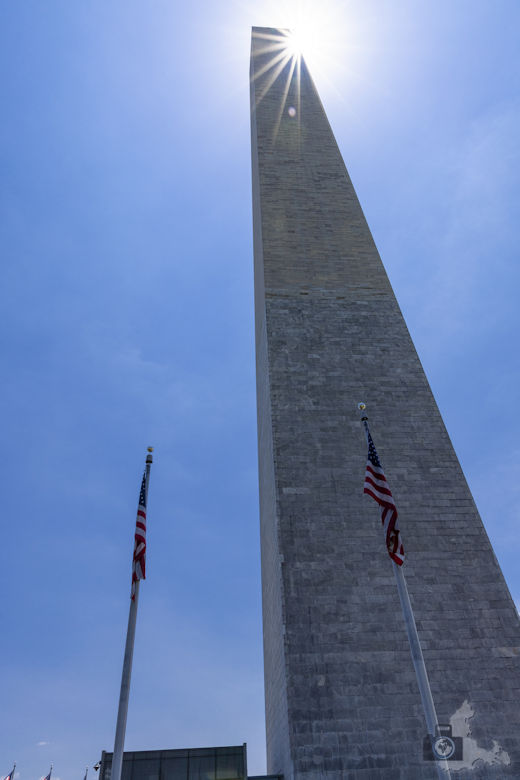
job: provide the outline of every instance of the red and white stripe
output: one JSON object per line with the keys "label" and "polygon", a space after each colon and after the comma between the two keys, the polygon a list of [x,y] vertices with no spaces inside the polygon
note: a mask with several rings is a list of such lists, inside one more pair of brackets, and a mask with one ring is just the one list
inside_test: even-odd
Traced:
{"label": "red and white stripe", "polygon": [[135,600],[136,581],[146,578],[145,568],[146,548],[146,473],[143,477],[139,499],[134,540],[134,549],[132,567],[132,578],[131,599]]}
{"label": "red and white stripe", "polygon": [[405,558],[404,550],[400,535],[398,520],[398,513],[390,490],[382,468],[376,466],[369,460],[367,460],[364,488],[364,492],[372,497],[382,508],[381,518],[384,531],[387,549],[390,556],[397,565],[402,565]]}

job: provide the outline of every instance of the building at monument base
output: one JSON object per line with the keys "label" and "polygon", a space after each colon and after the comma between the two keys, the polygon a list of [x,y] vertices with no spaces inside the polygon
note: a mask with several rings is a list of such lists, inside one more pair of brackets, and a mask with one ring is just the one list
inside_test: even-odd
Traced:
{"label": "building at monument base", "polygon": [[[125,751],[123,757],[121,780],[284,780],[279,775],[259,776],[247,776],[247,747],[245,743],[243,745],[219,747],[163,750]],[[103,751],[99,766],[99,780],[110,780],[113,754]]]}
{"label": "building at monument base", "polygon": [[430,389],[304,60],[287,55],[287,32],[254,27],[251,63],[251,101],[257,384],[265,680],[268,772],[283,773],[287,780],[421,780],[438,776],[424,743],[426,728],[391,563],[385,548],[378,508],[363,493],[366,446],[357,410],[358,401],[367,402],[372,432],[398,509],[406,556],[404,568],[440,724],[458,745],[450,763],[453,778],[520,778],[520,621]]}

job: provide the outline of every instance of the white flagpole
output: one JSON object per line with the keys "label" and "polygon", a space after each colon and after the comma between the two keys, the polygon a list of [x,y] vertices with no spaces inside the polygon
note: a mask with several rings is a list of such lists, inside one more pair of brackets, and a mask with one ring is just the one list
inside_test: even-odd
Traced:
{"label": "white flagpole", "polygon": [[[111,780],[120,780],[121,776],[128,707],[132,666],[135,635],[140,580],[136,580],[134,588],[134,598],[130,603],[126,642],[123,665],[119,703],[112,765]],[[145,494],[147,503],[150,469],[153,460],[152,453],[152,448],[148,448],[148,453],[146,459],[146,471]]]}
{"label": "white flagpole", "polygon": [[438,721],[427,672],[421,647],[402,565],[398,566],[395,562],[392,562],[395,576],[413,662],[423,707],[427,728],[429,734],[438,775],[441,780],[450,780],[451,776],[448,763],[445,758],[439,758],[434,748],[435,740],[441,737],[438,728]]}
{"label": "white flagpole", "polygon": [[[416,626],[403,568],[392,561],[395,576],[412,658],[422,703],[427,729],[429,735],[438,776],[440,780],[452,780],[447,759],[438,756],[434,746],[437,739],[442,738],[438,728],[438,721],[427,672]],[[360,403],[358,407],[363,415],[362,419],[368,444],[368,419],[364,413],[366,405]]]}

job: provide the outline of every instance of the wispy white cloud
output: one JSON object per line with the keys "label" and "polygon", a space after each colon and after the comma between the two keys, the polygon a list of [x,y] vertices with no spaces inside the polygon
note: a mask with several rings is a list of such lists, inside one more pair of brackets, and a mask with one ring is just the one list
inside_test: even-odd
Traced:
{"label": "wispy white cloud", "polygon": [[37,741],[37,746],[39,747],[48,745],[49,743],[48,741],[42,740],[38,742]]}

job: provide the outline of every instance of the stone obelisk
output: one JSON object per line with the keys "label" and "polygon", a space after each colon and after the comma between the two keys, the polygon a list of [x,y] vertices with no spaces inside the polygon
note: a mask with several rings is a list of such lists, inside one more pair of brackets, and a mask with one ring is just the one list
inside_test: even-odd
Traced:
{"label": "stone obelisk", "polygon": [[257,380],[265,680],[268,771],[292,779],[420,780],[437,777],[433,761],[423,743],[426,729],[390,560],[385,549],[378,508],[363,492],[366,447],[356,402],[366,401],[372,433],[398,508],[406,555],[406,577],[439,720],[456,748],[449,763],[454,778],[520,778],[520,625],[518,616],[435,402],[306,65],[284,56],[285,32],[254,27],[251,66],[251,94]]}

